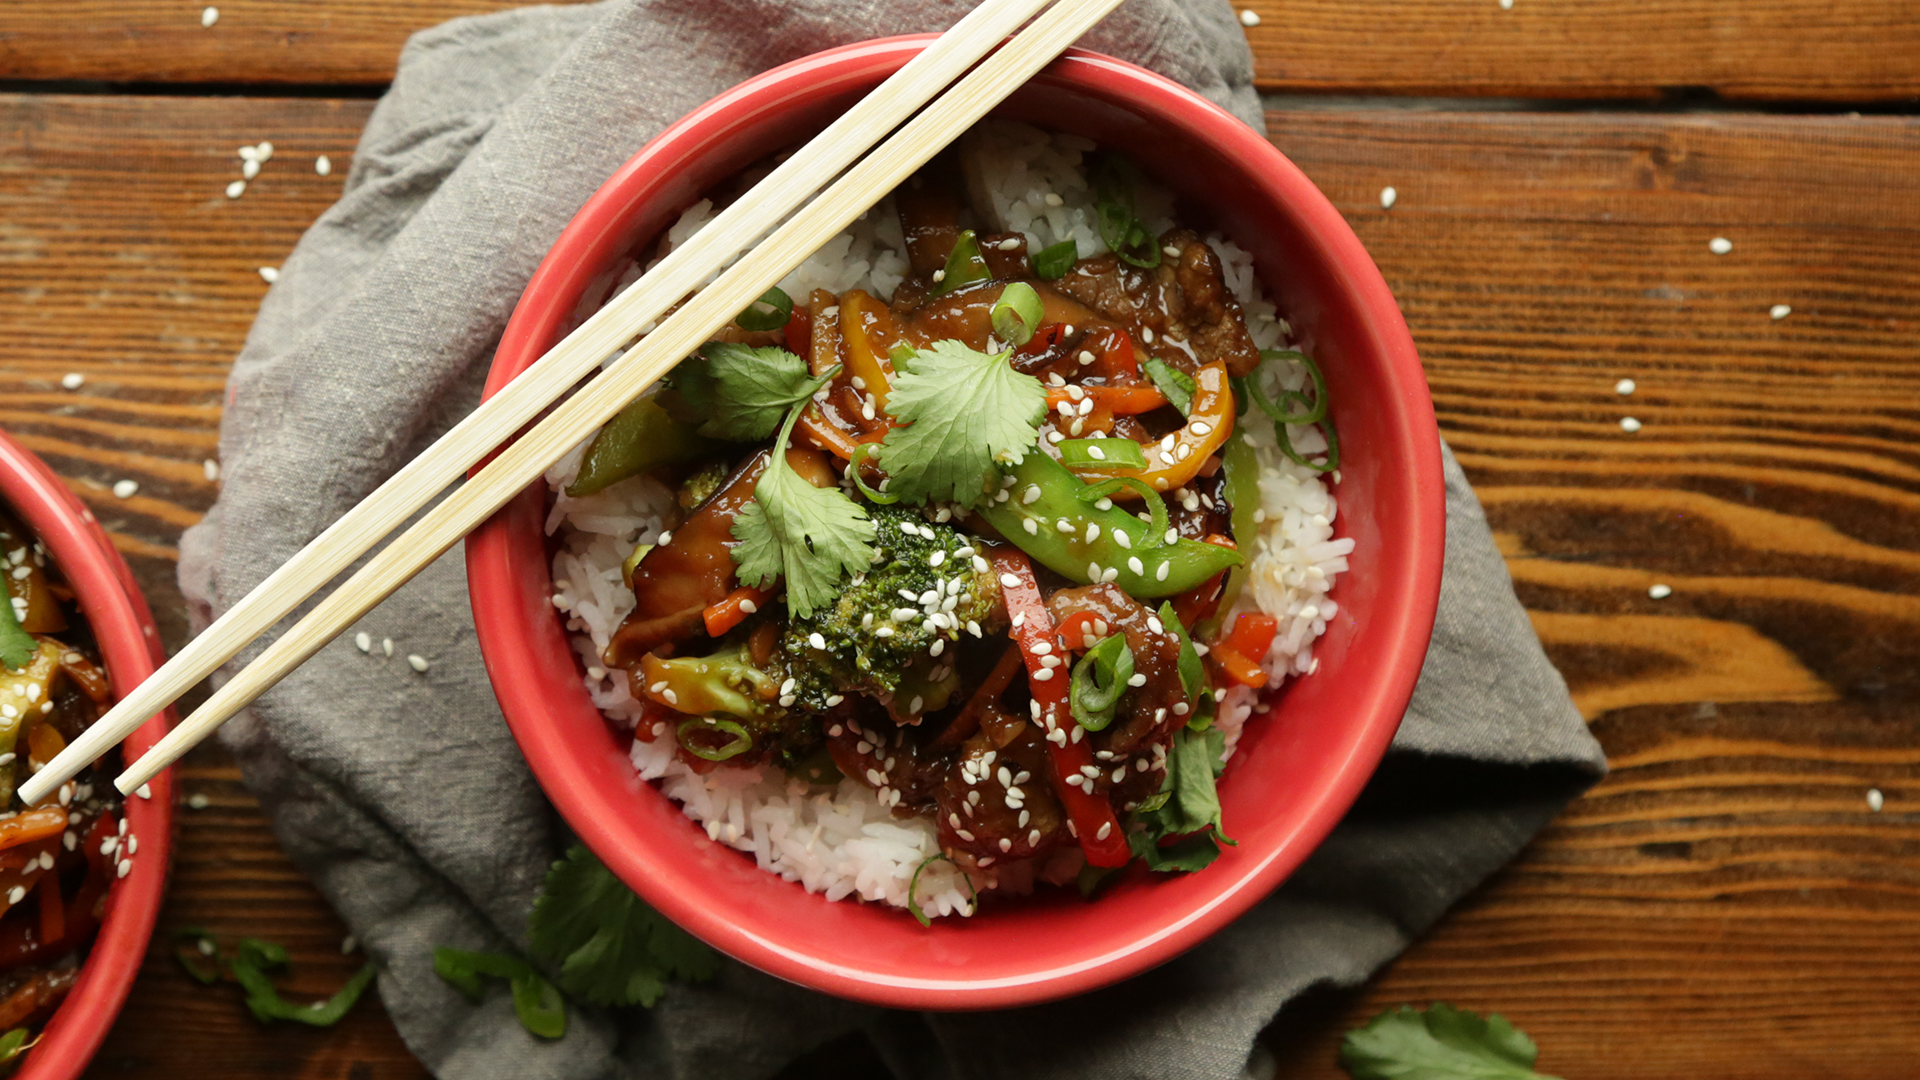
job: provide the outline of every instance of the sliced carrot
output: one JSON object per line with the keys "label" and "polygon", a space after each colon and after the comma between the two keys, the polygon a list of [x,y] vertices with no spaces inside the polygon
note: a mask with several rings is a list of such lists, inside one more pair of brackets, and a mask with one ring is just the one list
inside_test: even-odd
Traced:
{"label": "sliced carrot", "polygon": [[719,602],[705,609],[702,615],[709,637],[720,638],[755,612],[771,598],[771,594],[763,589],[751,587],[743,587],[735,590]]}
{"label": "sliced carrot", "polygon": [[67,826],[67,810],[55,803],[30,809],[0,822],[0,850],[60,835]]}

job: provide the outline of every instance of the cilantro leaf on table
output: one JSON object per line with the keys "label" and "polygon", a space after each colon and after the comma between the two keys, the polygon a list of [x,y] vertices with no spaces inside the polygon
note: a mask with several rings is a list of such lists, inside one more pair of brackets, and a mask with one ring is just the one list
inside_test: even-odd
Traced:
{"label": "cilantro leaf on table", "polygon": [[[1169,753],[1167,775],[1161,790],[1136,813],[1135,820],[1146,828],[1129,834],[1129,844],[1150,869],[1158,871],[1195,871],[1204,868],[1218,857],[1221,843],[1234,844],[1221,830],[1221,811],[1215,780],[1224,769],[1224,734],[1217,729],[1200,732],[1184,726],[1176,732]],[[1162,841],[1175,838],[1173,843],[1162,846]]]}
{"label": "cilantro leaf on table", "polygon": [[38,646],[37,640],[21,626],[14,607],[10,586],[5,579],[5,575],[0,575],[0,664],[11,670],[21,670],[30,663]]}
{"label": "cilantro leaf on table", "polygon": [[528,920],[531,952],[559,966],[559,983],[566,992],[595,1004],[613,1006],[654,1005],[669,979],[704,980],[718,972],[718,959],[709,948],[653,910],[619,880],[583,845],[575,845],[552,867]]}
{"label": "cilantro leaf on table", "polygon": [[969,505],[981,498],[999,463],[1016,464],[1034,447],[1036,432],[1046,413],[1046,393],[1040,379],[1014,371],[1005,354],[983,355],[956,341],[942,341],[915,353],[893,382],[886,411],[903,425],[889,430],[882,443],[881,464],[891,479],[890,492],[912,503],[937,498]]}
{"label": "cilantro leaf on table", "polygon": [[699,422],[699,433],[710,438],[754,442],[770,437],[792,405],[808,400],[823,383],[811,376],[805,361],[787,350],[771,346],[757,348],[735,343],[713,342],[702,347],[697,357],[685,361],[669,376],[669,383],[679,398],[685,422]]}
{"label": "cilantro leaf on table", "polygon": [[[864,510],[839,487],[816,487],[789,466],[785,452],[793,427],[804,406],[804,398],[790,409],[765,469],[755,486],[754,497],[737,515],[729,531],[739,543],[731,549],[741,583],[766,588],[777,578],[785,578],[787,604],[792,614],[803,619],[832,604],[842,575],[867,571],[874,556],[875,526]],[[832,377],[832,371],[815,382],[816,387]]]}
{"label": "cilantro leaf on table", "polygon": [[1495,1013],[1485,1017],[1440,1002],[1423,1011],[1407,1006],[1384,1012],[1363,1027],[1347,1033],[1340,1052],[1340,1064],[1356,1080],[1555,1080],[1533,1070],[1539,1051],[1533,1040]]}

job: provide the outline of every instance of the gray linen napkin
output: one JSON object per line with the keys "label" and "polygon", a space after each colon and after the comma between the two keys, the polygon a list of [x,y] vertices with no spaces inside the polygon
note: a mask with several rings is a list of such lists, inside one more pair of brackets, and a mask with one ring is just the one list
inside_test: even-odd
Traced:
{"label": "gray linen napkin", "polygon": [[[714,983],[676,988],[651,1012],[575,1009],[567,1038],[543,1044],[522,1032],[502,991],[475,1007],[431,973],[432,947],[522,948],[526,912],[564,835],[503,725],[476,647],[458,550],[443,558],[363,620],[371,656],[343,636],[225,729],[291,856],[318,883],[381,967],[380,994],[408,1044],[439,1077],[767,1077],[808,1048],[863,1027],[901,1078],[1236,1078],[1260,1030],[1287,1000],[1314,983],[1357,984],[1502,863],[1605,767],[1519,606],[1472,491],[1449,454],[1447,569],[1434,645],[1392,755],[1347,820],[1284,888],[1215,938],[1155,971],[1076,1000],[988,1015],[892,1013],[816,995],[732,963]],[[203,626],[474,404],[494,345],[527,277],[584,197],[657,131],[711,96],[768,67],[848,40],[949,26],[967,6],[954,0],[610,0],[590,6],[533,8],[459,20],[414,36],[360,143],[341,201],[320,218],[287,261],[233,370],[221,441],[225,486],[211,514],[184,537],[180,582]],[[1131,0],[1085,42],[1179,79],[1260,126],[1248,47],[1225,0]]]}

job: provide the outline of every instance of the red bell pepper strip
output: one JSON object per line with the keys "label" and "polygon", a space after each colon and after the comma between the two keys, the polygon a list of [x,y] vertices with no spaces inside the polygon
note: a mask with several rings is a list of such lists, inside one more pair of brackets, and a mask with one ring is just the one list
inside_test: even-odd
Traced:
{"label": "red bell pepper strip", "polygon": [[704,609],[703,618],[708,635],[716,639],[721,637],[763,606],[771,599],[772,594],[766,590],[753,587],[742,587],[733,591],[719,602]]}
{"label": "red bell pepper strip", "polygon": [[[1009,545],[988,544],[988,556],[1000,581],[1012,627],[1010,631],[1027,665],[1031,695],[1040,708],[1040,721],[1048,736],[1050,777],[1090,865],[1112,869],[1126,864],[1133,856],[1109,798],[1066,781],[1082,776],[1082,767],[1092,765],[1092,753],[1081,728],[1071,715],[1068,694],[1069,672],[1062,645],[1025,554]],[[1063,661],[1052,668],[1042,663],[1043,657]],[[1037,650],[1045,642],[1047,650]]]}

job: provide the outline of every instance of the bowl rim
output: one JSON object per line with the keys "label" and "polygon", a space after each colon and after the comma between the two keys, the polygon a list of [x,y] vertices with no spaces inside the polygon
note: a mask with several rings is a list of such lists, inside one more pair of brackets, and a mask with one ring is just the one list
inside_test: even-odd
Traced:
{"label": "bowl rim", "polygon": [[[77,982],[43,1028],[41,1040],[22,1060],[18,1080],[63,1080],[80,1075],[110,1030],[142,965],[160,909],[170,864],[173,810],[171,768],[148,783],[149,798],[129,797],[124,804],[129,834],[141,838],[141,850],[129,873],[109,889],[106,909]],[[128,566],[93,513],[50,467],[6,432],[0,430],[0,496],[42,540],[73,590],[100,648],[117,697],[152,674],[166,656],[152,614]],[[137,756],[162,738],[174,718],[171,708],[139,728],[122,743],[126,753]]]}
{"label": "bowl rim", "polygon": [[[1381,274],[1332,203],[1260,133],[1190,90],[1143,68],[1102,54],[1073,49],[1040,76],[1178,115],[1194,136],[1233,157],[1257,161],[1280,200],[1320,245],[1383,359],[1388,397],[1410,435],[1404,449],[1418,476],[1407,539],[1404,615],[1396,624],[1373,628],[1368,654],[1385,658],[1366,724],[1285,843],[1216,894],[1125,947],[1001,979],[911,978],[873,972],[713,916],[657,880],[669,870],[634,852],[612,826],[629,791],[597,791],[605,778],[571,753],[545,699],[508,663],[531,642],[534,629],[507,609],[526,588],[515,580],[510,525],[518,499],[467,539],[469,585],[483,654],[505,717],[541,785],[577,834],[613,871],[673,920],[737,959],[787,980],[848,998],[896,1007],[976,1010],[1030,1004],[1089,990],[1150,968],[1199,943],[1272,891],[1331,831],[1369,779],[1399,726],[1426,651],[1437,606],[1446,517],[1437,424],[1413,341]],[[650,181],[677,155],[699,154],[716,126],[825,82],[854,75],[885,77],[935,36],[909,35],[842,45],[774,68],[718,96],[657,135],[587,200],[533,275],[502,337],[485,391],[489,396],[542,351],[565,315],[552,300],[576,265],[637,209],[632,190]],[[545,497],[544,485],[536,483],[521,498]],[[539,573],[551,593],[550,567]]]}

